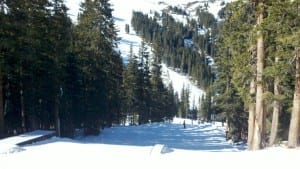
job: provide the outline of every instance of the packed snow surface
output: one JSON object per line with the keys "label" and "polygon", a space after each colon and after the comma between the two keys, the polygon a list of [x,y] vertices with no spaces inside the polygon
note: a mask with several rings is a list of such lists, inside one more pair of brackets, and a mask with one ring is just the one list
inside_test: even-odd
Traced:
{"label": "packed snow surface", "polygon": [[[179,168],[183,167],[200,168],[229,168],[231,169],[273,167],[280,168],[298,165],[300,150],[277,147],[259,151],[245,151],[245,145],[235,145],[225,140],[224,132],[224,128],[221,123],[200,123],[186,119],[180,119],[176,118],[171,122],[146,124],[139,126],[118,126],[104,129],[100,135],[74,139],[60,138],[56,137],[34,144],[21,147],[22,151],[17,151],[4,153],[0,153],[0,163],[1,169],[14,169],[23,168],[38,169],[42,168],[46,169],[61,168],[83,168],[96,169],[105,167],[112,168],[128,168],[133,169],[144,168],[148,169],[161,168]],[[185,120],[186,128],[183,127],[183,120]]]}

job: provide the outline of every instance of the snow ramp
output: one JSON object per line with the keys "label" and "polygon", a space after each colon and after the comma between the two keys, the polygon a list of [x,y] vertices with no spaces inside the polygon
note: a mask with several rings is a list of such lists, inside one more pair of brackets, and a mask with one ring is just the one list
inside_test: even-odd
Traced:
{"label": "snow ramp", "polygon": [[0,154],[9,154],[17,152],[22,151],[25,149],[19,146],[21,146],[44,140],[45,140],[54,136],[55,136],[55,131],[43,130],[35,130],[35,131],[24,133],[20,135],[10,137],[6,138],[0,140]]}

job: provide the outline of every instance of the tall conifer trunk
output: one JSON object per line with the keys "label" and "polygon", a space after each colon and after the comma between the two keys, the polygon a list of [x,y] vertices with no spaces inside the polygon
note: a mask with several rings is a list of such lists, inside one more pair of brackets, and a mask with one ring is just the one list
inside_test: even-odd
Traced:
{"label": "tall conifer trunk", "polygon": [[[4,105],[3,92],[3,84],[1,67],[0,68],[0,139],[4,134],[4,107],[3,103]],[[4,12],[4,1],[0,1],[0,12],[1,18]],[[2,18],[1,19],[3,22]],[[0,59],[2,59],[1,57]],[[1,64],[0,66],[2,66]]]}
{"label": "tall conifer trunk", "polygon": [[[280,102],[275,98],[273,102],[273,109],[272,122],[270,138],[269,143],[270,146],[274,144],[276,140],[277,136],[278,128],[279,117],[280,109]],[[274,84],[274,94],[275,96],[279,96],[280,94],[279,88],[279,84],[280,82],[279,77],[275,77]],[[275,63],[276,65],[279,61],[279,57],[276,57],[275,59]]]}
{"label": "tall conifer trunk", "polygon": [[288,140],[288,146],[289,148],[293,148],[297,147],[298,142],[299,138],[300,122],[300,57],[300,48],[299,46],[296,50],[296,74],[295,87],[292,112],[290,123],[289,133]]}
{"label": "tall conifer trunk", "polygon": [[[20,83],[20,102],[21,108],[20,106],[21,110],[21,126],[24,133],[26,130],[25,119],[25,115],[24,100],[24,95],[23,84],[21,80]],[[20,76],[22,79],[23,74],[22,65],[20,68]]]}
{"label": "tall conifer trunk", "polygon": [[[254,150],[258,150],[262,148],[263,146],[262,142],[263,144],[264,137],[263,139],[264,133],[264,124],[265,118],[264,114],[263,87],[263,79],[264,59],[264,39],[263,34],[261,30],[257,30],[257,63],[256,82],[257,80],[256,87],[256,98],[255,119],[254,130],[253,141],[253,145],[252,149]],[[258,2],[258,11],[257,24],[256,26],[260,29],[259,27],[262,25],[264,16],[263,15],[264,11],[263,10],[263,6],[264,4],[262,0]]]}
{"label": "tall conifer trunk", "polygon": [[248,149],[251,150],[252,150],[253,144],[254,125],[255,123],[255,103],[253,99],[252,98],[253,95],[255,95],[255,90],[256,92],[255,85],[255,80],[254,77],[251,81],[250,86],[250,95],[251,99],[250,97],[249,111],[248,124]]}
{"label": "tall conifer trunk", "polygon": [[2,77],[2,73],[0,69],[0,139],[4,134],[4,114],[3,99],[3,92]]}
{"label": "tall conifer trunk", "polygon": [[55,111],[54,109],[55,113],[54,111],[55,117],[55,123],[56,133],[59,138],[61,135],[60,125],[59,110],[60,101],[59,100],[59,96],[56,96],[55,99]]}
{"label": "tall conifer trunk", "polygon": [[[249,95],[250,93],[249,111],[248,120],[248,136],[247,138],[248,150],[252,150],[253,146],[254,125],[255,123],[255,97],[254,97],[256,93],[256,83],[255,76],[250,77],[252,78],[250,84],[250,90]],[[254,45],[251,49],[250,47],[249,53],[250,52],[252,56],[252,71],[255,72],[256,72],[256,63],[255,61],[257,56],[256,55],[256,49],[257,51],[256,44],[254,49]]]}

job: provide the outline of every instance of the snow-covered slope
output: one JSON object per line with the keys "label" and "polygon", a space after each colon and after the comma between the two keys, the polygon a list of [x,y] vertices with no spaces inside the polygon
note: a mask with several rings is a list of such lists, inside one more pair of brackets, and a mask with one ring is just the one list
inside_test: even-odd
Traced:
{"label": "snow-covered slope", "polygon": [[[113,7],[118,14],[114,15],[117,17],[118,16],[122,16],[119,18],[131,18],[131,14],[132,10],[133,9],[137,11],[150,12],[150,10],[154,11],[154,10],[159,12],[160,11],[167,8],[169,6],[175,6],[185,10],[189,16],[189,17],[193,17],[195,14],[195,9],[200,6],[205,7],[205,6],[207,2],[208,7],[208,11],[213,14],[217,19],[218,17],[218,12],[223,6],[226,3],[232,2],[234,0],[130,0],[126,1],[122,0],[111,0],[110,2],[114,5]],[[65,0],[67,5],[70,9],[69,13],[73,20],[76,20],[80,2],[84,1],[82,0]],[[182,16],[177,16],[173,15],[181,21]],[[120,15],[122,14],[127,14],[125,15]],[[185,21],[182,20],[184,23]]]}
{"label": "snow-covered slope", "polygon": [[[130,24],[132,15],[132,11],[142,11],[145,13],[149,13],[154,10],[160,12],[164,9],[170,4],[174,5],[175,4],[179,4],[186,3],[186,1],[179,1],[181,0],[173,1],[164,1],[164,2],[156,0],[147,0],[143,1],[137,0],[130,0],[130,2],[126,1],[115,0],[111,0],[114,8],[113,16],[115,17],[115,23],[119,30],[119,35],[122,39],[119,45],[119,48],[122,54],[123,58],[127,58],[129,52],[130,44],[134,45],[134,52],[137,53],[139,46],[141,42],[141,38],[137,36],[134,32],[132,28],[130,28],[132,34],[126,34],[125,29],[125,24]],[[191,94],[190,99],[191,107],[194,102],[196,106],[200,105],[198,104],[199,97],[202,97],[203,91],[198,89],[195,85],[190,82],[187,77],[185,77],[175,72],[163,65],[162,73],[164,82],[167,86],[171,81],[174,89],[179,95],[183,87],[189,88]],[[128,3],[133,4],[128,6]]]}
{"label": "snow-covered slope", "polygon": [[199,99],[205,94],[203,90],[198,88],[188,77],[188,76],[181,74],[177,72],[172,69],[168,68],[165,64],[162,64],[162,77],[165,83],[167,84],[172,83],[174,90],[175,91],[180,95],[183,87],[190,90],[190,95],[191,95],[189,99],[191,109],[194,103],[197,108],[199,108]]}

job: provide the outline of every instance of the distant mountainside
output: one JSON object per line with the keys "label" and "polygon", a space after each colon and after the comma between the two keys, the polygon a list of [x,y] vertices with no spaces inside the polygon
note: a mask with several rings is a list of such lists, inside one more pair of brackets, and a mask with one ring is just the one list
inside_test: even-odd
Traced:
{"label": "distant mountainside", "polygon": [[[151,15],[156,12],[160,13],[165,12],[172,16],[177,22],[181,22],[186,25],[188,19],[195,19],[196,15],[197,9],[202,9],[207,11],[213,15],[217,20],[218,16],[218,11],[227,3],[233,0],[201,0],[197,1],[193,0],[142,0],[144,1],[136,0],[131,0],[127,1],[119,0],[111,0],[110,2],[114,8],[113,15],[115,19],[115,24],[119,31],[118,35],[121,39],[118,47],[124,60],[126,61],[129,53],[130,46],[132,43],[134,53],[138,53],[140,42],[141,44],[141,38],[137,36],[133,30],[132,26],[130,26],[130,34],[125,33],[125,28],[126,24],[130,25],[133,11],[140,11],[144,13]],[[177,79],[170,76],[164,76],[165,82],[167,83],[172,82],[176,92],[177,91],[180,95],[183,86],[195,89],[197,88],[193,83]],[[70,9],[72,19],[76,18],[78,11],[78,4],[76,7],[76,3],[79,4],[80,0],[75,1],[73,0],[66,0],[67,4]],[[204,92],[198,89],[196,91],[191,89],[190,103],[195,102],[198,104],[198,99],[202,96]],[[163,70],[163,75],[167,75],[172,70],[168,70],[164,65]],[[198,31],[203,34],[206,31],[202,29]]]}
{"label": "distant mountainside", "polygon": [[[193,0],[142,0],[144,1],[136,0],[123,1],[121,0],[113,0],[109,1],[114,5],[114,13],[118,15],[116,12],[117,10],[119,14],[121,10],[122,15],[124,13],[130,14],[132,10],[141,11],[142,11],[146,12],[151,10],[154,11],[159,11],[168,10],[168,7],[175,7],[178,9],[182,10],[186,13],[187,17],[191,17],[195,16],[196,8],[200,7],[204,9],[206,9],[211,13],[217,18],[218,18],[218,12],[225,4],[234,1],[232,0],[201,0],[197,1]],[[66,0],[66,3],[69,9],[69,13],[70,17],[74,20],[76,21],[79,10],[79,4],[84,1],[82,0]],[[173,10],[169,12],[173,12],[177,12]]]}

